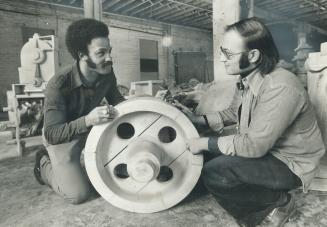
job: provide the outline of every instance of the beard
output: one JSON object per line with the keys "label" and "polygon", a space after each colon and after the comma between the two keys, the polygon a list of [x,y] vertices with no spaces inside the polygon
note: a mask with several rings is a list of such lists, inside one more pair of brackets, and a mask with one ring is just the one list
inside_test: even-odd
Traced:
{"label": "beard", "polygon": [[108,65],[109,66],[112,66],[112,61],[106,61],[102,63],[98,64],[94,63],[90,57],[89,56],[86,60],[87,66],[100,74],[106,74],[111,72],[111,68],[110,70],[107,70]]}
{"label": "beard", "polygon": [[244,53],[243,52],[239,61],[239,67],[241,72],[240,74],[242,78],[246,77],[247,76],[257,68],[259,66],[252,67],[250,62],[248,58],[248,55]]}
{"label": "beard", "polygon": [[96,67],[97,65],[88,57],[86,61],[87,64],[89,68],[96,69]]}

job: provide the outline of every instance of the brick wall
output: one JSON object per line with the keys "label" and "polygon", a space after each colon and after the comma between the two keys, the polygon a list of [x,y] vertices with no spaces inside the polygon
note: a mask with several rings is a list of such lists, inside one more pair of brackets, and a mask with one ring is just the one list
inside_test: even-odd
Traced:
{"label": "brick wall", "polygon": [[[174,25],[170,25],[149,21],[136,19],[115,15],[105,14],[102,21],[110,26],[110,38],[113,49],[112,55],[114,63],[114,67],[117,77],[118,83],[129,87],[130,82],[140,80],[140,72],[139,39],[158,40],[159,78],[162,79],[169,77],[174,77],[174,72],[173,51],[183,50],[184,51],[204,51],[210,60],[212,57],[212,33],[207,31],[190,28]],[[1,110],[6,104],[6,90],[11,89],[11,83],[18,83],[18,68],[20,65],[20,51],[23,45],[22,36],[22,26],[46,29],[53,29],[59,41],[59,63],[62,67],[73,62],[73,61],[65,47],[64,38],[66,30],[71,22],[78,19],[83,18],[83,10],[72,9],[27,1],[28,0],[1,0],[0,5],[0,45],[1,43],[0,54],[1,58],[0,65],[0,106]],[[163,47],[161,41],[164,33],[169,26],[173,42],[171,48]]]}

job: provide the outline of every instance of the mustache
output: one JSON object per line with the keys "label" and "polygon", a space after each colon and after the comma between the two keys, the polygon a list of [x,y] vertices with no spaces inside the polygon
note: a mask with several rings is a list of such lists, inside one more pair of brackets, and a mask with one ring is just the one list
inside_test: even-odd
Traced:
{"label": "mustache", "polygon": [[107,61],[103,63],[102,66],[105,66],[103,67],[111,65],[114,63],[111,61]]}
{"label": "mustache", "polygon": [[[93,69],[96,69],[97,68],[97,64],[94,63],[91,59],[87,59],[86,62],[89,67]],[[101,64],[98,65],[99,68],[99,66],[102,67],[112,66],[113,62],[110,60],[108,61],[106,61]]]}

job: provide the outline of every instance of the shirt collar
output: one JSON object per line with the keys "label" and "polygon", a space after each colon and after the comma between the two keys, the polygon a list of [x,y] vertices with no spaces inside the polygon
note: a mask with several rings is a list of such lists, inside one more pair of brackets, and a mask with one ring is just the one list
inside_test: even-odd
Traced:
{"label": "shirt collar", "polygon": [[257,69],[252,72],[246,77],[242,79],[242,83],[243,83],[245,88],[247,88],[248,87],[255,96],[258,96],[259,91],[264,80],[263,76],[262,75],[258,69]]}

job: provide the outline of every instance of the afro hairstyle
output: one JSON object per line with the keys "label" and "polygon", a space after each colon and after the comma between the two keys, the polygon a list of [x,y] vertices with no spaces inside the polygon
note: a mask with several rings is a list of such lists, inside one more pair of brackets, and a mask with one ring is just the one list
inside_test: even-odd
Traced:
{"label": "afro hairstyle", "polygon": [[87,45],[90,44],[92,39],[102,37],[108,37],[109,33],[109,31],[107,25],[102,22],[92,19],[82,19],[74,22],[68,27],[66,35],[66,40],[65,38],[67,48],[70,53],[75,60],[79,60],[79,53],[89,54],[88,53]]}

